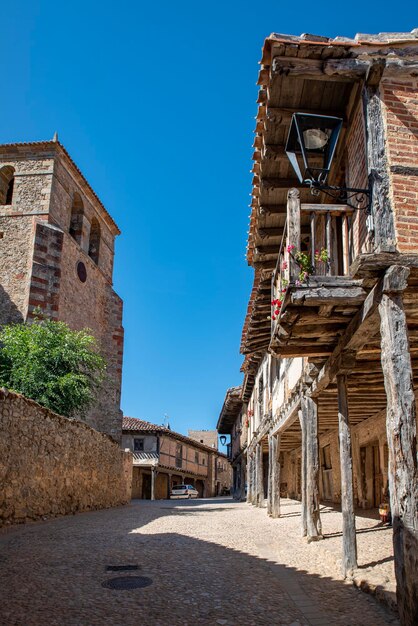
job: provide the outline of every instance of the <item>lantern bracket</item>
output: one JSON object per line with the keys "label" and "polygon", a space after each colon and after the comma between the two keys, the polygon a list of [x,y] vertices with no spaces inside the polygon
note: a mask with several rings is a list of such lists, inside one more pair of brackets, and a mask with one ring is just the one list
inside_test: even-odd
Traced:
{"label": "lantern bracket", "polygon": [[304,182],[310,186],[311,194],[315,196],[319,196],[321,192],[335,200],[339,201],[356,210],[365,210],[366,214],[370,214],[371,210],[372,198],[371,188],[370,187],[366,189],[362,188],[341,187],[323,184],[314,180],[305,180]]}

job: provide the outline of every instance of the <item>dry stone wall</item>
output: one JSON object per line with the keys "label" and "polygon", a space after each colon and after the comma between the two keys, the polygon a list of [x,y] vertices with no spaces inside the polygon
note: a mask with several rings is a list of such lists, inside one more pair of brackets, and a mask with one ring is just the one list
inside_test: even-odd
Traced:
{"label": "dry stone wall", "polygon": [[0,524],[18,523],[47,516],[53,516],[122,505],[130,502],[132,483],[132,456],[130,452],[125,452],[107,435],[94,430],[82,422],[62,417],[15,393],[0,388]]}

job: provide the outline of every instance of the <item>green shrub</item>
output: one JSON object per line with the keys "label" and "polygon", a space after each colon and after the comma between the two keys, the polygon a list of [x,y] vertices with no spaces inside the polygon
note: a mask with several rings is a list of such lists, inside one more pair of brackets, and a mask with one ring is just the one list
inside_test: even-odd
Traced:
{"label": "green shrub", "polygon": [[84,411],[93,403],[98,388],[103,381],[106,367],[105,361],[99,353],[95,338],[86,330],[72,331],[66,323],[37,318],[30,323],[4,325],[0,330],[0,385],[17,392],[62,415],[69,417]]}

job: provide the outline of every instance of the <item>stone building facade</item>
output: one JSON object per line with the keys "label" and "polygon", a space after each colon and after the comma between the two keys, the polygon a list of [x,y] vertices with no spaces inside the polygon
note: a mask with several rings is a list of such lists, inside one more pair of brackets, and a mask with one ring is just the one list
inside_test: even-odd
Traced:
{"label": "stone building facade", "polygon": [[188,430],[188,437],[215,449],[218,449],[218,430]]}
{"label": "stone building facade", "polygon": [[133,453],[133,470],[132,497],[144,499],[162,499],[169,498],[171,489],[177,484],[192,484],[198,491],[200,497],[212,497],[228,492],[231,486],[232,470],[227,456],[213,448],[164,427],[134,418],[124,417],[123,422],[122,447],[129,450]]}
{"label": "stone building facade", "polygon": [[116,224],[65,149],[58,140],[43,142],[0,145],[0,323],[30,320],[38,308],[50,319],[65,321],[74,330],[89,328],[97,339],[101,351],[107,362],[107,378],[95,405],[83,419],[92,427],[120,440],[122,416],[120,409],[121,380],[123,348],[122,302],[113,289],[112,282],[115,238],[120,232]]}

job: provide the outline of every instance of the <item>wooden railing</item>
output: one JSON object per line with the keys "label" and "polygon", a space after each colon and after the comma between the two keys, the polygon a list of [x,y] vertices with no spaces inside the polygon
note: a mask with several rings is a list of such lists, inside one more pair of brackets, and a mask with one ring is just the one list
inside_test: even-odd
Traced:
{"label": "wooden railing", "polygon": [[[309,284],[316,278],[328,276],[348,276],[353,254],[352,219],[353,209],[345,205],[325,204],[300,204],[299,195],[297,189],[292,189],[288,192],[286,220],[277,262],[272,279],[272,300],[280,303],[272,306],[272,325],[275,325],[283,301],[290,286]],[[301,224],[303,216],[308,216],[309,226],[308,234],[301,238]],[[303,262],[301,265],[301,256],[307,268],[307,273],[303,274]]]}

